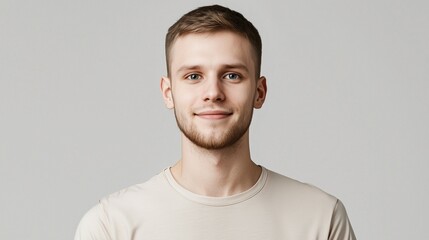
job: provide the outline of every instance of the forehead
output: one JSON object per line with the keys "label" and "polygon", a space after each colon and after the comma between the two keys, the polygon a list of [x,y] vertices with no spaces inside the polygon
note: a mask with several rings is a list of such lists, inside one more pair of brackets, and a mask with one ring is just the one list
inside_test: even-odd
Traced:
{"label": "forehead", "polygon": [[248,39],[238,34],[228,31],[220,31],[222,32],[206,33],[191,33],[178,37],[172,44],[170,52],[170,60],[171,72],[173,73],[185,65],[196,65],[204,67],[210,67],[214,68],[215,66],[238,64],[245,65],[250,71],[255,72],[255,59],[252,47]]}

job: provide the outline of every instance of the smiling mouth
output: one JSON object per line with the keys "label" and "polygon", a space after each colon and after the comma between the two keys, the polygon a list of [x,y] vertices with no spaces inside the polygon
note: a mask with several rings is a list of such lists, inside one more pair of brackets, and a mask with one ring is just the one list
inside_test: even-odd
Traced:
{"label": "smiling mouth", "polygon": [[193,114],[195,115],[202,118],[207,119],[223,119],[228,117],[232,115],[232,113],[231,112],[223,111],[205,111],[197,113]]}

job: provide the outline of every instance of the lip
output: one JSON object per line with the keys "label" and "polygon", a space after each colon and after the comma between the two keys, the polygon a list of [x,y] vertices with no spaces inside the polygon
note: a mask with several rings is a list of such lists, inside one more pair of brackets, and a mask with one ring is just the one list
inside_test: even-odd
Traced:
{"label": "lip", "polygon": [[218,110],[210,110],[206,111],[202,111],[194,114],[197,116],[206,119],[223,119],[228,117],[233,114],[232,113],[228,111]]}

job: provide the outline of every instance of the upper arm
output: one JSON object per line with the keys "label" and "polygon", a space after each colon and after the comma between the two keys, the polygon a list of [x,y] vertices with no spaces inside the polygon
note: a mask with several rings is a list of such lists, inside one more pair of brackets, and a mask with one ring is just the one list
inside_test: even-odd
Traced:
{"label": "upper arm", "polygon": [[356,240],[356,237],[354,233],[350,222],[348,218],[346,210],[344,206],[340,200],[337,200],[333,213],[331,220],[330,231],[329,236],[329,240]]}
{"label": "upper arm", "polygon": [[105,214],[101,204],[99,203],[87,212],[83,217],[80,222],[76,231],[74,240],[112,240],[109,234],[108,225],[108,220]]}

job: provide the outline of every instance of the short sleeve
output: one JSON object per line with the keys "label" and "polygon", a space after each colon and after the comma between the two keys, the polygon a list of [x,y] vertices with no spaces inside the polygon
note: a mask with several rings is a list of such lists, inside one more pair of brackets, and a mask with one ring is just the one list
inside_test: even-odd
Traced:
{"label": "short sleeve", "polygon": [[344,206],[341,201],[337,200],[333,213],[331,220],[329,239],[330,240],[356,240],[356,237],[353,230],[350,222],[348,218],[346,210]]}
{"label": "short sleeve", "polygon": [[80,222],[76,231],[74,240],[111,240],[108,229],[108,220],[105,214],[101,204],[97,204],[84,215]]}

